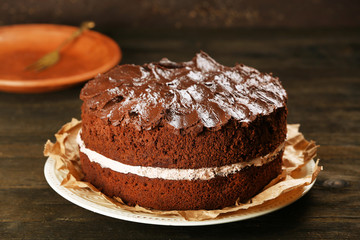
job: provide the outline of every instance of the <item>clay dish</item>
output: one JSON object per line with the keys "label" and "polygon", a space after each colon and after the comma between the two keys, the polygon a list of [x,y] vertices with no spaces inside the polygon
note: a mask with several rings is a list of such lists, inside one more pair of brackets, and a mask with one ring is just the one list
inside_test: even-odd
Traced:
{"label": "clay dish", "polygon": [[59,25],[45,24],[26,24],[0,27],[0,90],[9,92],[30,93],[46,92],[63,89],[90,79],[99,74],[107,71],[119,63],[122,55],[119,46],[110,38],[94,31],[86,31],[79,37],[60,51],[61,59],[57,64],[49,68],[39,72],[33,71],[25,71],[26,67],[54,49],[75,31],[77,27]]}

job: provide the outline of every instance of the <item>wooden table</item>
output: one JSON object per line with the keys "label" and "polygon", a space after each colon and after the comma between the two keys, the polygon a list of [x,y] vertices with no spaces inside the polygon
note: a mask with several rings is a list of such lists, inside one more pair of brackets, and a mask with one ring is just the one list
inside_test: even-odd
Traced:
{"label": "wooden table", "polygon": [[144,30],[102,31],[115,39],[122,46],[124,57],[122,63],[134,63],[139,64],[150,61],[156,61],[165,56],[176,61],[190,60],[200,48],[207,52],[221,63],[231,65],[237,62],[246,64],[267,72],[272,72],[280,78],[289,95],[289,123],[300,123],[302,131],[307,139],[312,139],[321,145],[318,155],[324,168],[312,190],[305,196],[293,204],[276,212],[254,219],[226,224],[200,227],[169,227],[134,223],[110,218],[88,211],[69,202],[54,192],[45,181],[43,169],[46,158],[42,154],[43,146],[47,139],[54,140],[53,134],[73,117],[80,118],[80,108],[81,102],[78,97],[82,85],[58,92],[29,95],[0,93],[0,239],[202,239],[220,239],[224,238],[241,239],[359,239],[360,233],[360,35],[359,29],[297,30],[237,30],[161,30],[153,32]]}

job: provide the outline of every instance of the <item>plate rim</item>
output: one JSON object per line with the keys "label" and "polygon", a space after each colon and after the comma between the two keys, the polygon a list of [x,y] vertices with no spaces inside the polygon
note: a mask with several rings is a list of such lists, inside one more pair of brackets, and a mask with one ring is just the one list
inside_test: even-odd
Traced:
{"label": "plate rim", "polygon": [[[111,58],[105,63],[93,70],[78,74],[63,77],[59,77],[38,79],[8,79],[0,78],[0,89],[5,91],[12,92],[38,92],[36,91],[31,91],[31,89],[36,88],[48,88],[54,89],[59,87],[64,86],[74,85],[91,79],[97,75],[95,74],[106,72],[119,63],[122,58],[122,51],[119,45],[111,38],[99,32],[91,30],[87,30],[83,35],[84,36],[94,37],[97,39],[101,39],[102,45],[107,46],[107,48],[111,50]],[[76,30],[77,27],[68,25],[54,24],[31,23],[29,24],[17,24],[4,26],[0,26],[0,39],[2,33],[9,30],[14,31],[17,29],[44,29],[43,32],[47,29],[52,29],[60,31],[60,32],[67,31],[71,32]],[[15,90],[22,88],[27,90],[21,91]]]}
{"label": "plate rim", "polygon": [[[65,187],[61,186],[59,181],[56,176],[55,161],[52,157],[48,157],[45,164],[44,169],[45,179],[54,191],[67,200],[78,206],[93,212],[106,216],[122,220],[139,223],[168,226],[202,226],[220,224],[228,223],[250,219],[271,213],[287,206],[293,203],[305,195],[313,186],[316,180],[303,188],[302,194],[281,205],[276,205],[275,207],[256,212],[249,215],[241,216],[235,214],[218,219],[214,219],[198,221],[189,221],[177,216],[166,216],[162,217],[156,216],[148,217],[144,217],[144,215],[152,215],[149,213],[135,213],[121,208],[116,214],[102,209],[103,208],[108,209],[104,206],[98,205],[75,194]],[[307,164],[308,167],[316,166],[314,160],[310,160]],[[125,212],[126,214],[121,215],[120,212]]]}

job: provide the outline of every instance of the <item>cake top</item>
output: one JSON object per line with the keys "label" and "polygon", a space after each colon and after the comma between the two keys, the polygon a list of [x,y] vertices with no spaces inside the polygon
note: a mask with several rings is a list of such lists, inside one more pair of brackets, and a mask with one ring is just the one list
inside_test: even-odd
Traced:
{"label": "cake top", "polygon": [[126,124],[133,124],[140,129],[148,130],[160,125],[169,125],[176,129],[190,129],[195,127],[200,128],[204,127],[214,130],[218,129],[232,118],[240,122],[247,123],[251,122],[259,115],[268,115],[276,109],[286,105],[287,96],[278,79],[268,74],[264,74],[253,68],[240,64],[228,68],[218,63],[204,52],[199,52],[191,61],[177,63],[164,58],[160,62],[141,65],[124,65],[118,66],[104,74],[100,74],[85,85],[81,92],[80,97],[84,102],[84,107],[95,113],[98,117],[109,120],[113,125]]}

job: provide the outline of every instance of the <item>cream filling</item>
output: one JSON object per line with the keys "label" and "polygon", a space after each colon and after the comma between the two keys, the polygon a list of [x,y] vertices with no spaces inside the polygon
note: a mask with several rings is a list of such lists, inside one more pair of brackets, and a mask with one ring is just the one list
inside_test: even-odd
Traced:
{"label": "cream filling", "polygon": [[241,162],[219,167],[213,167],[193,169],[162,168],[158,167],[136,166],[128,165],[111,159],[87,148],[79,133],[76,140],[82,153],[86,154],[90,161],[97,163],[103,168],[108,168],[114,171],[125,174],[135,174],[139,176],[150,178],[156,178],[170,180],[209,180],[218,176],[222,176],[223,177],[239,171],[248,166],[261,166],[266,163],[271,162],[279,153],[283,149],[285,144],[283,143],[274,151],[262,157],[258,157],[246,162]]}

